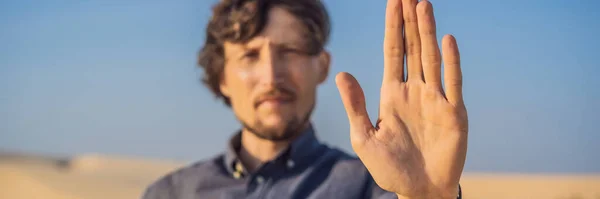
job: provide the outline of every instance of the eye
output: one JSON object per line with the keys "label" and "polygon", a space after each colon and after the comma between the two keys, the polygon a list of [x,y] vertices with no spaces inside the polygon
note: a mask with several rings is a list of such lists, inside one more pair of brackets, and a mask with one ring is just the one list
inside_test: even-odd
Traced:
{"label": "eye", "polygon": [[292,48],[282,48],[280,52],[283,55],[290,55],[297,54],[300,52],[296,49]]}
{"label": "eye", "polygon": [[259,56],[259,52],[254,50],[250,51],[248,51],[243,54],[242,58],[245,59],[249,59],[253,60],[258,58]]}

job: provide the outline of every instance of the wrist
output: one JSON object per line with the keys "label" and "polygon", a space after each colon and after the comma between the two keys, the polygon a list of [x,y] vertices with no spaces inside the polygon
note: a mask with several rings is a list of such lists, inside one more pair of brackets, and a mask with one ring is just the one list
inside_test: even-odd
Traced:
{"label": "wrist", "polygon": [[462,191],[460,185],[455,188],[450,190],[423,193],[423,195],[417,195],[408,197],[400,194],[396,194],[398,199],[462,199]]}
{"label": "wrist", "polygon": [[400,199],[456,199],[459,197],[441,197],[438,195],[426,195],[420,196],[408,197],[398,194],[397,193],[397,198]]}

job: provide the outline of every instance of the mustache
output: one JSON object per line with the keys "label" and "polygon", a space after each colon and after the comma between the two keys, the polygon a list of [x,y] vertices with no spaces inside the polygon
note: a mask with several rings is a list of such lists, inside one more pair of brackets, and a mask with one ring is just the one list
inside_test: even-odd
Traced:
{"label": "mustache", "polygon": [[267,100],[276,99],[282,99],[286,101],[292,101],[296,99],[296,94],[290,89],[283,87],[279,87],[272,89],[260,95],[259,96],[255,102],[254,105],[255,109],[257,107],[263,102]]}

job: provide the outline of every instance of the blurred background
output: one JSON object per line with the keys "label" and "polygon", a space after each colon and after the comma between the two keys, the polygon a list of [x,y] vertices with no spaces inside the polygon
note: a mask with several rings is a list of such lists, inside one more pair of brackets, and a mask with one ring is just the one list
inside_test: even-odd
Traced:
{"label": "blurred background", "polygon": [[[196,67],[196,58],[204,38],[204,28],[211,14],[209,9],[216,0],[131,0],[127,1],[107,0],[70,1],[66,0],[0,0],[0,177],[0,187],[13,187],[0,192],[0,198],[108,198],[136,198],[150,182],[177,167],[214,156],[225,149],[227,140],[240,126],[230,110],[214,97],[200,82],[201,70]],[[444,34],[452,34],[457,38],[461,54],[464,82],[464,93],[470,121],[469,148],[463,181],[466,197],[475,198],[600,198],[600,134],[598,130],[600,117],[600,68],[598,64],[600,25],[600,1],[539,0],[519,1],[431,0],[434,6],[439,41]],[[333,79],[336,72],[347,71],[356,76],[365,91],[370,115],[377,115],[378,102],[383,63],[382,48],[386,1],[326,0],[326,5],[332,18],[333,33],[327,49],[333,54],[331,77],[319,90],[317,106],[312,120],[320,140],[351,153],[347,118]]]}

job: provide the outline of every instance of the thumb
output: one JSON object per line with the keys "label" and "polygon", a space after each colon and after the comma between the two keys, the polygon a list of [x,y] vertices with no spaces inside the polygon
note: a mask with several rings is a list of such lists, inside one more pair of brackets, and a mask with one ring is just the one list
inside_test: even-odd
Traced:
{"label": "thumb", "polygon": [[343,72],[336,75],[336,84],[340,93],[342,101],[344,105],[349,121],[350,125],[351,137],[353,144],[358,143],[363,143],[368,137],[369,133],[373,127],[368,115],[366,108],[365,96],[363,91],[356,79],[348,73]]}

